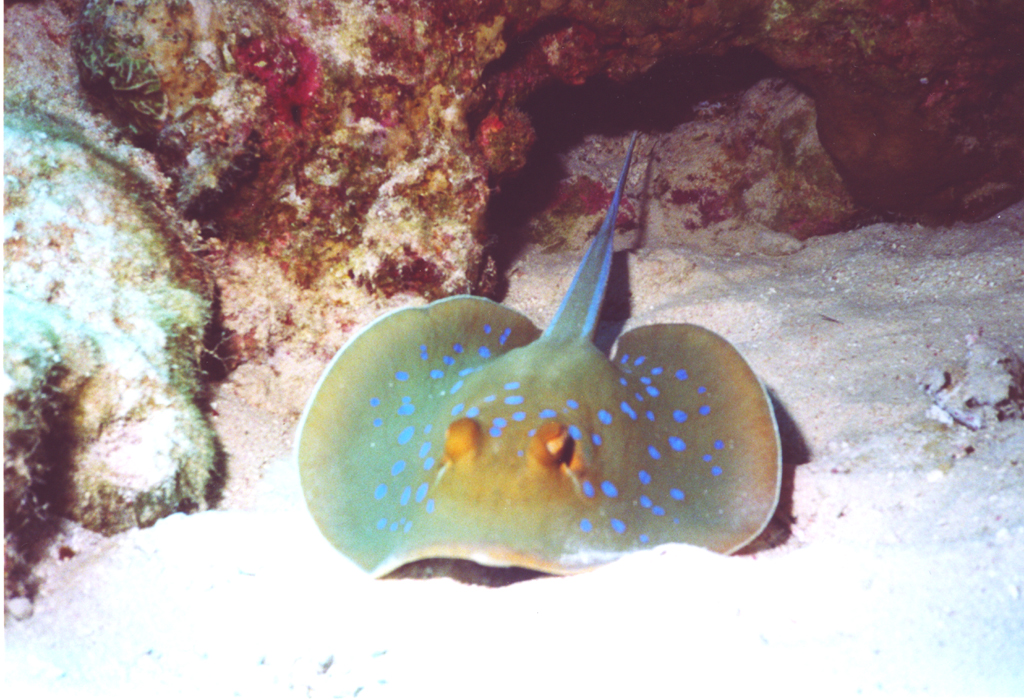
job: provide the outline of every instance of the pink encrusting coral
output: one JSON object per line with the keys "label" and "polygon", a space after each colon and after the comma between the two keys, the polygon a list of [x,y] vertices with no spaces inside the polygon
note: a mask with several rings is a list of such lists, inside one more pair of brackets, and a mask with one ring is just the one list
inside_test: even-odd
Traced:
{"label": "pink encrusting coral", "polygon": [[308,118],[312,106],[317,103],[323,79],[318,55],[296,37],[284,36],[274,42],[260,38],[243,39],[234,49],[233,55],[242,74],[253,78],[263,86],[266,92],[267,108],[272,111],[277,122],[293,128],[301,128]]}

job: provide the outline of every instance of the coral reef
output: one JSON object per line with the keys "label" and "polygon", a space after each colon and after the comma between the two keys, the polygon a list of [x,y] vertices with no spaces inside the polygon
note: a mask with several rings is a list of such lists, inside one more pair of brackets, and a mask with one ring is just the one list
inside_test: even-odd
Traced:
{"label": "coral reef", "polygon": [[763,16],[748,40],[811,90],[817,105],[819,134],[853,195],[862,203],[879,210],[937,220],[983,218],[1020,199],[1024,186],[1024,86],[1021,76],[1024,59],[1019,48],[1024,42],[1024,5],[997,0],[963,3],[952,0],[805,0],[788,2],[781,0],[768,3]]}
{"label": "coral reef", "polygon": [[832,161],[816,136],[814,103],[786,80],[765,79],[735,99],[697,105],[697,120],[677,127],[659,143],[655,171],[652,175],[652,193],[659,198],[651,207],[652,229],[676,233],[677,239],[686,240],[688,232],[719,229],[724,224],[735,228],[738,223],[751,223],[801,239],[845,230],[865,211],[850,198]]}
{"label": "coral reef", "polygon": [[[355,284],[371,295],[390,296],[407,290],[429,298],[475,289],[484,266],[482,222],[491,184],[521,169],[535,137],[523,101],[552,81],[577,86],[595,75],[628,81],[671,55],[724,53],[735,47],[755,47],[810,90],[817,103],[816,125],[824,145],[857,205],[881,213],[941,218],[983,216],[1019,197],[1024,187],[1024,141],[1019,116],[1024,106],[1021,60],[1011,49],[1022,41],[1020,10],[993,1],[966,7],[949,0],[922,5],[916,0],[673,2],[423,2],[289,3],[277,0],[241,5],[220,0],[89,1],[84,4],[74,49],[85,84],[157,154],[166,172],[176,180],[178,203],[187,216],[201,220],[208,234],[269,253],[279,260],[291,282],[307,287]],[[804,236],[837,230],[845,217],[831,205],[818,222],[811,207],[762,215],[768,225]],[[703,221],[713,223],[737,208],[737,191],[748,189],[740,177],[727,201],[702,197]],[[805,195],[806,181],[787,183]]]}
{"label": "coral reef", "polygon": [[[688,2],[423,2],[417,1],[294,3],[278,0],[241,4],[219,0],[87,1],[72,43],[86,85],[156,158],[172,182],[183,215],[201,222],[220,279],[236,279],[231,264],[266,254],[283,270],[285,283],[352,306],[408,292],[429,299],[460,292],[488,290],[484,223],[491,192],[523,167],[536,136],[526,102],[543,87],[557,83],[578,85],[597,75],[626,83],[670,57],[688,54],[721,55],[737,47],[758,49],[810,90],[817,104],[813,115],[800,100],[801,117],[755,126],[733,123],[740,133],[725,135],[727,113],[699,115],[697,121],[731,142],[714,175],[702,174],[700,183],[668,188],[670,204],[685,210],[683,228],[722,226],[741,216],[801,238],[842,229],[860,212],[945,218],[982,216],[1018,197],[1024,184],[1024,140],[1017,117],[1024,107],[1024,84],[1013,76],[1022,63],[1006,50],[1014,38],[1013,9],[988,3],[967,11],[946,0],[925,11],[912,0]],[[581,225],[566,237],[577,241],[588,226],[575,205],[589,200],[587,180],[564,185],[543,229]],[[235,365],[260,355],[244,340],[264,323],[229,305],[224,308],[227,353]],[[318,315],[296,310],[273,335],[284,340],[306,336],[321,324]],[[707,155],[704,143],[690,151],[672,145],[673,155],[693,160]],[[941,37],[965,51],[951,59]],[[936,81],[954,71],[958,87]]]}
{"label": "coral reef", "polygon": [[205,508],[214,485],[218,460],[215,439],[198,404],[202,394],[198,365],[211,312],[212,287],[200,264],[188,250],[188,230],[181,221],[159,207],[159,192],[127,164],[79,141],[82,136],[66,124],[5,114],[4,291],[5,558],[15,564],[27,549],[40,519],[64,515],[104,534],[151,524],[167,513]]}
{"label": "coral reef", "polygon": [[[769,77],[742,93],[720,96],[718,100],[701,102],[694,107],[695,118],[663,135],[641,141],[641,150],[650,153],[649,175],[634,174],[636,186],[627,188],[627,197],[620,212],[618,226],[624,232],[637,227],[639,208],[646,209],[645,245],[665,246],[681,243],[782,252],[800,246],[795,240],[845,230],[867,212],[852,201],[833,163],[816,136],[814,102],[785,79]],[[591,137],[565,154],[560,165],[568,174],[558,185],[554,199],[528,226],[528,234],[545,249],[581,248],[598,225],[611,195],[607,184],[613,179],[621,138]],[[753,227],[780,234],[744,242]]]}

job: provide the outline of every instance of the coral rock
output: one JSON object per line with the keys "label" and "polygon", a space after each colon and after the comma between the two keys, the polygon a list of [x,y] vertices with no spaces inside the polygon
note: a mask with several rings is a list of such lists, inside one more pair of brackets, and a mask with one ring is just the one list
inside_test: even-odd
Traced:
{"label": "coral rock", "polygon": [[188,249],[188,230],[159,204],[159,191],[128,164],[94,147],[83,147],[76,129],[41,119],[29,119],[7,114],[5,122],[4,302],[5,529],[10,550],[21,528],[46,515],[64,515],[104,533],[150,524],[167,513],[205,507],[218,459],[213,435],[197,402],[200,393],[198,362],[210,313],[211,285]]}

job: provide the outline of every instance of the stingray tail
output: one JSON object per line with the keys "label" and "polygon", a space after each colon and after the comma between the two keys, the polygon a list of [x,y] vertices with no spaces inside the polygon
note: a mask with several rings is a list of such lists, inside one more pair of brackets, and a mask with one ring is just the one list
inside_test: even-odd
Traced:
{"label": "stingray tail", "polygon": [[551,340],[566,341],[579,339],[592,340],[607,285],[613,248],[613,235],[619,205],[638,132],[634,132],[631,139],[612,200],[603,223],[591,244],[559,308],[543,336]]}

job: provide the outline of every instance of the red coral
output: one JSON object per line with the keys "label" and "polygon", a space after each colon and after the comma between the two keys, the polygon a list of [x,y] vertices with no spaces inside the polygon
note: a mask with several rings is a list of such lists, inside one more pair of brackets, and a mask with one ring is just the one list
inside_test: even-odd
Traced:
{"label": "red coral", "polygon": [[502,114],[492,112],[483,119],[477,129],[476,142],[486,158],[488,169],[492,175],[501,175],[520,170],[526,164],[526,155],[535,140],[535,135],[527,115],[519,110],[511,109]]}
{"label": "red coral", "polygon": [[602,51],[598,45],[597,36],[593,31],[585,27],[572,26],[563,30],[545,36],[541,39],[540,44],[552,72],[564,82],[574,85],[581,85],[587,78],[596,73],[601,63]]}
{"label": "red coral", "polygon": [[242,73],[260,82],[265,87],[269,108],[273,111],[275,121],[290,127],[300,126],[308,117],[322,85],[322,73],[319,57],[298,38],[285,36],[272,42],[259,38],[250,39],[235,48],[234,57]]}
{"label": "red coral", "polygon": [[[561,183],[558,188],[555,201],[550,210],[564,216],[593,215],[606,212],[614,193],[600,183],[584,175],[576,179]],[[616,226],[628,229],[635,227],[635,212],[629,200],[624,198],[620,203],[620,207],[616,221]]]}
{"label": "red coral", "polygon": [[696,204],[701,218],[699,226],[703,227],[726,220],[736,214],[728,192],[720,192],[711,188],[681,189],[676,188],[670,192],[670,200],[677,205]]}

